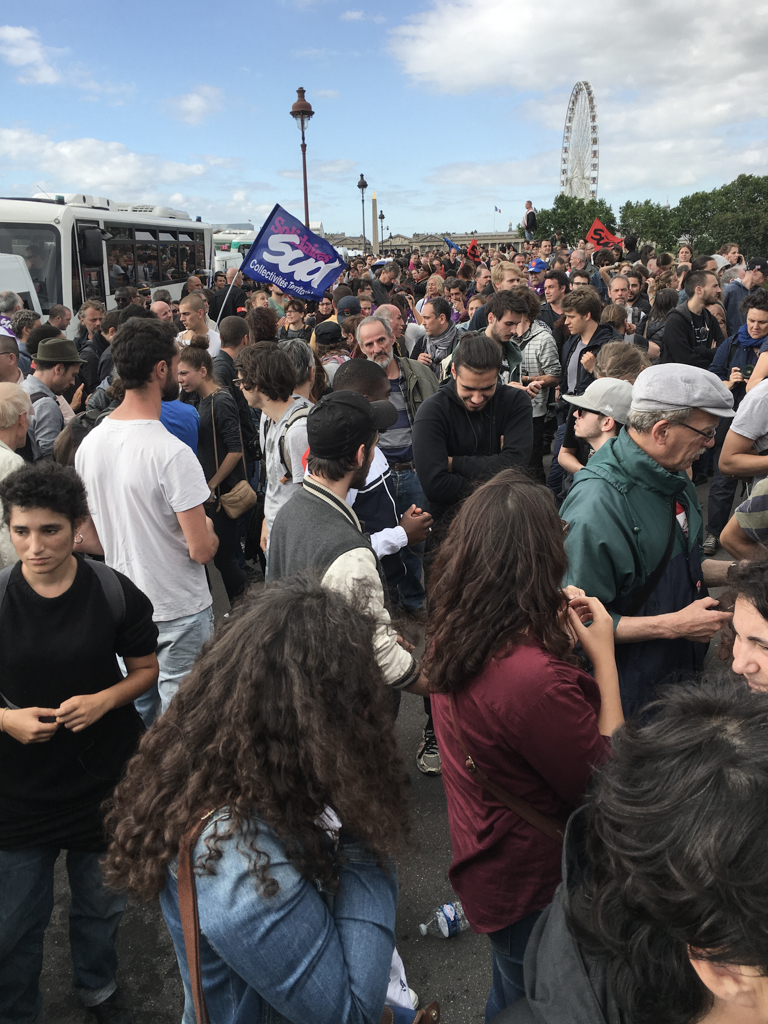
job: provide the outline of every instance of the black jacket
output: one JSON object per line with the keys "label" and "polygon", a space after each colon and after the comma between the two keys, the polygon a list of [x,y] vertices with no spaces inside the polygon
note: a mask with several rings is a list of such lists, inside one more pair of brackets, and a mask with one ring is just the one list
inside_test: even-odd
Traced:
{"label": "black jacket", "polygon": [[582,814],[577,811],[570,820],[566,834],[563,858],[563,881],[556,891],[552,904],[544,910],[536,925],[527,945],[524,962],[526,997],[514,1003],[494,1019],[494,1024],[620,1024],[623,1018],[610,982],[607,962],[597,957],[584,955],[568,929],[565,916],[566,891],[579,880],[580,870]]}
{"label": "black jacket", "polygon": [[221,349],[213,361],[214,373],[217,378],[227,389],[233,397],[237,406],[243,441],[246,461],[256,461],[260,455],[259,449],[258,428],[253,416],[241,389],[234,384],[236,373],[234,361],[231,355],[225,349]]}
{"label": "black jacket", "polygon": [[682,363],[708,369],[716,351],[717,346],[724,340],[719,323],[707,309],[701,310],[705,325],[709,330],[707,342],[703,344],[696,336],[691,313],[687,301],[671,311],[666,318],[660,359],[660,363]]}
{"label": "black jacket", "polygon": [[[457,395],[455,381],[451,378],[440,387],[437,393],[423,402],[416,415],[413,427],[413,449],[417,475],[430,505],[430,511],[437,520],[472,493],[477,483],[487,480],[502,470],[513,467],[525,468],[530,460],[533,436],[532,403],[526,391],[505,385],[498,385],[492,398],[481,411],[470,413]],[[448,471],[448,456],[453,458],[452,472]]]}
{"label": "black jacket", "polygon": [[103,338],[101,331],[95,332],[91,341],[87,342],[80,351],[81,358],[85,360],[80,369],[80,376],[84,382],[86,394],[91,394],[103,378],[98,375],[100,361],[103,355],[110,347],[109,342]]}
{"label": "black jacket", "polygon": [[[230,294],[229,284],[215,293],[209,304],[209,317],[218,323],[227,316],[234,315],[245,316],[247,296],[243,289],[237,286],[233,287]],[[221,317],[218,316],[221,310]]]}
{"label": "black jacket", "polygon": [[[581,335],[571,335],[565,342],[562,349],[561,360],[560,394],[570,394],[568,386],[568,364],[575,347],[581,339]],[[599,324],[583,352],[598,352],[604,343],[616,340],[614,328],[609,324]],[[595,379],[593,375],[587,372],[581,364],[580,356],[575,386],[573,393],[578,395],[583,394],[589,384]]]}

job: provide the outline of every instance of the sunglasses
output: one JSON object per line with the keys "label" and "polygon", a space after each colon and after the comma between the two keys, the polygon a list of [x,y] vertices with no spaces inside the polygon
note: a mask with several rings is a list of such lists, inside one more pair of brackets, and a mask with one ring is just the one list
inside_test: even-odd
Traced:
{"label": "sunglasses", "polygon": [[576,415],[580,417],[584,415],[591,414],[600,416],[605,415],[596,410],[593,410],[582,407],[576,407]]}

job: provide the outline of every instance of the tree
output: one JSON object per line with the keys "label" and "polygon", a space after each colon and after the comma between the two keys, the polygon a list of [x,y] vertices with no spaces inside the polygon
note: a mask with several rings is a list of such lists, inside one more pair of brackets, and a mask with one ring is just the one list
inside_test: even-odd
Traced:
{"label": "tree", "polygon": [[710,192],[699,192],[683,197],[671,212],[671,220],[676,238],[688,243],[696,253],[716,250],[713,232],[713,215],[720,199],[717,189]]}
{"label": "tree", "polygon": [[616,234],[616,218],[610,205],[603,200],[593,199],[585,201],[579,198],[560,194],[555,197],[551,208],[537,211],[537,225],[536,238],[548,238],[556,231],[561,231],[566,240],[573,246],[581,238],[585,238],[595,219],[599,219],[611,233]]}
{"label": "tree", "polygon": [[642,202],[626,202],[620,209],[620,234],[625,235],[635,235],[638,239],[638,245],[650,243],[664,250],[674,247],[677,238],[673,226],[672,210],[648,199]]}

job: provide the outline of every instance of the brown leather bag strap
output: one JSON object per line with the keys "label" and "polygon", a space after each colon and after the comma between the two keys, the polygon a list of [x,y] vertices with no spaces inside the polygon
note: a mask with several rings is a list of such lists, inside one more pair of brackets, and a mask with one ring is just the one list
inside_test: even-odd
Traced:
{"label": "brown leather bag strap", "polygon": [[180,914],[185,950],[197,1024],[211,1024],[206,1005],[202,982],[200,952],[200,932],[197,895],[194,871],[194,852],[197,842],[208,823],[211,811],[188,829],[181,838],[179,847],[177,881]]}
{"label": "brown leather bag strap", "polygon": [[547,836],[562,845],[566,825],[553,817],[543,814],[522,798],[513,794],[492,782],[478,766],[466,746],[454,713],[455,698],[453,692],[449,696],[449,707],[452,729],[460,745],[465,757],[465,766],[470,773],[475,776],[481,785],[507,807]]}

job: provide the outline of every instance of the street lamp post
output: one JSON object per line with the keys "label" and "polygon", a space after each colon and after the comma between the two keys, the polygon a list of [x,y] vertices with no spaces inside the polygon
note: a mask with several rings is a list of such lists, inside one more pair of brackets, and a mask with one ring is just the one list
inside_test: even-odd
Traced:
{"label": "street lamp post", "polygon": [[383,236],[384,228],[384,224],[385,216],[382,210],[378,216],[380,223],[380,227],[379,236],[381,240],[382,249],[383,251],[384,234]]}
{"label": "street lamp post", "polygon": [[303,174],[304,201],[305,227],[309,229],[308,189],[307,176],[305,130],[314,114],[311,104],[305,99],[305,88],[297,88],[297,100],[293,104],[290,112],[301,132],[301,143]]}
{"label": "street lamp post", "polygon": [[362,216],[362,226],[363,256],[366,252],[365,225],[365,201],[364,197],[366,188],[368,187],[368,183],[366,182],[363,174],[361,173],[357,186],[361,192]]}

